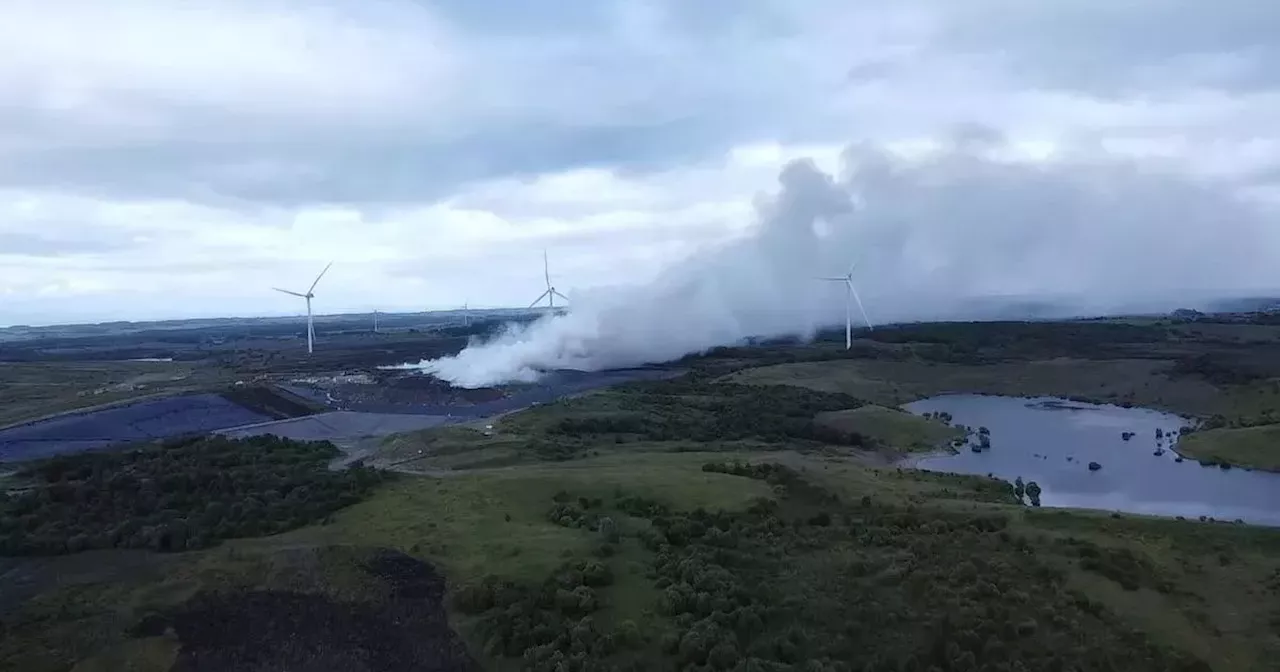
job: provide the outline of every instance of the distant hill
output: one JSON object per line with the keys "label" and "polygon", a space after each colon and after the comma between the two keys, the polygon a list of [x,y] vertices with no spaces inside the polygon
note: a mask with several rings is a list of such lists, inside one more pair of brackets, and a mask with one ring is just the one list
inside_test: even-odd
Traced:
{"label": "distant hill", "polygon": [[1209,303],[1206,312],[1223,313],[1251,313],[1280,311],[1280,297],[1264,296],[1262,297],[1245,297],[1221,299]]}
{"label": "distant hill", "polygon": [[[219,332],[235,332],[261,330],[296,325],[301,316],[285,316],[204,318],[131,322],[127,321],[39,326],[17,325],[0,328],[0,343],[44,339],[71,339],[133,335],[157,332],[200,331]],[[467,317],[462,309],[405,313],[379,312],[379,324],[381,329],[432,328],[461,322]],[[330,331],[347,329],[363,329],[371,324],[372,312],[319,315],[314,316],[316,325]],[[536,315],[537,311],[508,308],[470,309],[468,318],[473,321],[501,319],[516,319]]]}

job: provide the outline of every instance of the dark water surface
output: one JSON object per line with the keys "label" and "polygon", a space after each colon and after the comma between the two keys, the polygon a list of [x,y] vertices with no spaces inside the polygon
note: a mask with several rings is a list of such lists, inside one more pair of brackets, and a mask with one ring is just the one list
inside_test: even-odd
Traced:
{"label": "dark water surface", "polygon": [[[1191,458],[1176,463],[1176,437],[1167,436],[1190,422],[1179,416],[1146,409],[1087,404],[1052,398],[1017,398],[982,395],[946,395],[910,403],[904,407],[917,414],[942,411],[952,414],[954,424],[988,427],[991,448],[975,454],[967,445],[956,454],[911,459],[910,466],[930,470],[995,476],[1011,481],[1018,477],[1040,484],[1042,506],[1076,507],[1193,518],[1202,516],[1280,526],[1280,474],[1202,466]],[[1087,469],[1091,460],[1103,466],[1098,472]],[[1155,433],[1159,428],[1167,435],[1158,443]],[[1128,442],[1121,435],[1126,431],[1136,433]],[[1153,454],[1159,448],[1165,448],[1163,456]]]}

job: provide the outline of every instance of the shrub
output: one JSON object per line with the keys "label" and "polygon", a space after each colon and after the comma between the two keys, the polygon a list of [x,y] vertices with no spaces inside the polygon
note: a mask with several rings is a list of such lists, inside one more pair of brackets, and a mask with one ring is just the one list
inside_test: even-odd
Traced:
{"label": "shrub", "polygon": [[616,524],[612,518],[608,517],[603,517],[598,522],[600,536],[604,539],[606,543],[613,544],[618,543],[620,536]]}

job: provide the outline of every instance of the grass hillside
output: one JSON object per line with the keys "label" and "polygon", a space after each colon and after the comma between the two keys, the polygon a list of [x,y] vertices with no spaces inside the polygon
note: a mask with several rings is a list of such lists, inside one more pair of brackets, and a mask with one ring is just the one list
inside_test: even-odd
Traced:
{"label": "grass hillside", "polygon": [[842,432],[859,434],[890,448],[906,452],[925,452],[945,447],[951,441],[964,436],[963,431],[933,419],[924,418],[903,410],[875,405],[866,405],[859,408],[821,413],[815,418],[818,423],[834,428]]}
{"label": "grass hillside", "polygon": [[1229,463],[1237,466],[1270,471],[1280,471],[1280,424],[1237,428],[1220,428],[1193,432],[1180,438],[1176,448],[1179,453],[1189,458],[1218,463]]}
{"label": "grass hillside", "polygon": [[[453,605],[456,622],[490,667],[530,658],[549,664],[558,649],[554,641],[524,640],[516,633],[542,625],[574,631],[579,606],[550,611],[538,596],[564,581],[561,562],[594,562],[608,569],[609,583],[590,587],[590,639],[609,635],[633,643],[621,650],[588,650],[585,659],[644,669],[787,665],[788,655],[841,669],[836,661],[857,661],[850,669],[898,669],[898,665],[966,669],[1051,669],[1058,664],[1031,652],[1058,648],[1063,669],[1089,664],[1101,669],[1267,669],[1267,656],[1280,652],[1267,624],[1280,605],[1272,575],[1280,565],[1280,532],[1231,525],[1034,509],[1019,505],[1006,482],[872,466],[860,457],[867,450],[931,446],[956,435],[948,426],[834,392],[794,398],[774,387],[685,380],[623,388],[533,409],[498,422],[490,436],[471,430],[437,430],[397,438],[389,447],[425,456],[403,464],[439,468],[443,459],[458,465],[445,479],[399,482],[336,516],[332,526],[291,531],[285,538],[315,540],[314,534],[394,543],[439,562],[454,580],[454,593],[479,601]],[[752,549],[724,571],[749,576],[752,585],[785,587],[781,594],[733,597],[722,617],[708,600],[708,612],[670,591],[681,582],[663,574],[666,558],[699,559],[723,542],[665,537],[681,517],[694,516],[693,529],[710,529],[699,510],[716,513],[714,528],[737,534],[736,549]],[[959,617],[971,611],[988,615],[960,629],[955,645],[908,627],[905,634],[888,626]],[[751,619],[754,606],[795,627],[741,631],[718,618]],[[468,468],[461,455],[507,450],[505,466]],[[790,428],[780,437],[742,409],[767,401],[774,426]],[[824,443],[804,419],[837,430],[831,437],[861,437],[856,445]],[[760,548],[751,536],[762,515],[780,520]],[[982,581],[1017,565],[1031,571],[985,589]],[[991,611],[995,604],[1041,604],[1036,613]],[[676,409],[655,425],[634,424],[630,417],[656,417],[661,406]],[[1009,630],[982,634],[989,620],[1010,619]],[[747,560],[773,568],[754,575],[735,563]],[[956,586],[933,595],[912,592],[914,586]],[[964,561],[976,568],[966,579],[949,574]],[[497,616],[515,608],[530,620],[513,622]],[[508,582],[535,592],[494,593]],[[875,614],[847,610],[853,604],[874,604]],[[680,440],[662,438],[678,422]],[[855,655],[863,647],[883,657]]]}
{"label": "grass hillside", "polygon": [[[226,494],[226,507],[198,508],[191,497],[162,502],[130,488],[125,507],[91,506],[88,493],[114,487],[106,470],[75,472],[83,497],[52,473],[6,530],[53,540],[59,525],[118,526],[117,514],[140,519],[128,539],[163,540],[181,517],[219,545],[160,553],[157,546],[62,548],[63,555],[0,558],[0,669],[346,670],[447,669],[610,671],[1096,670],[1181,672],[1274,670],[1280,655],[1280,529],[1025,506],[1002,480],[894,468],[867,454],[908,450],[953,436],[944,425],[884,407],[941,391],[1059,394],[1183,404],[1242,423],[1262,417],[1271,397],[1267,357],[1244,358],[1245,343],[1224,327],[1203,338],[1231,338],[1212,359],[1197,359],[1183,327],[1114,325],[925,326],[908,333],[887,328],[862,360],[835,347],[728,351],[687,363],[693,372],[679,379],[632,384],[523,411],[492,422],[393,436],[370,461],[414,473],[347,485],[322,472],[306,450],[262,454],[266,445],[192,452],[193,469],[171,470],[154,454],[141,467],[152,479],[192,472],[187,492]],[[824,359],[821,364],[788,362],[797,352]],[[336,494],[312,508],[310,490]]]}

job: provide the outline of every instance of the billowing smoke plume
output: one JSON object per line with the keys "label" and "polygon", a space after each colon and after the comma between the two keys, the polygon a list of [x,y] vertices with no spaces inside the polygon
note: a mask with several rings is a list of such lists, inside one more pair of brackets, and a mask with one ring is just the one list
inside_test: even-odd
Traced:
{"label": "billowing smoke plume", "polygon": [[471,387],[535,379],[541,371],[559,368],[591,370],[665,361],[753,336],[807,335],[819,326],[843,323],[842,287],[814,279],[820,275],[841,275],[856,258],[856,280],[873,322],[965,317],[969,299],[990,296],[1069,296],[1085,302],[1082,308],[1098,313],[1154,304],[1176,306],[1189,300],[1185,288],[1225,290],[1275,286],[1280,269],[1262,214],[1227,187],[1113,158],[1062,158],[1043,163],[998,158],[999,142],[963,140],[924,158],[908,159],[862,144],[846,149],[840,175],[826,175],[809,160],[794,161],[781,171],[779,193],[757,205],[759,223],[751,235],[703,252],[675,266],[647,286],[576,295],[570,314],[548,317],[452,356],[416,365],[457,385]]}

